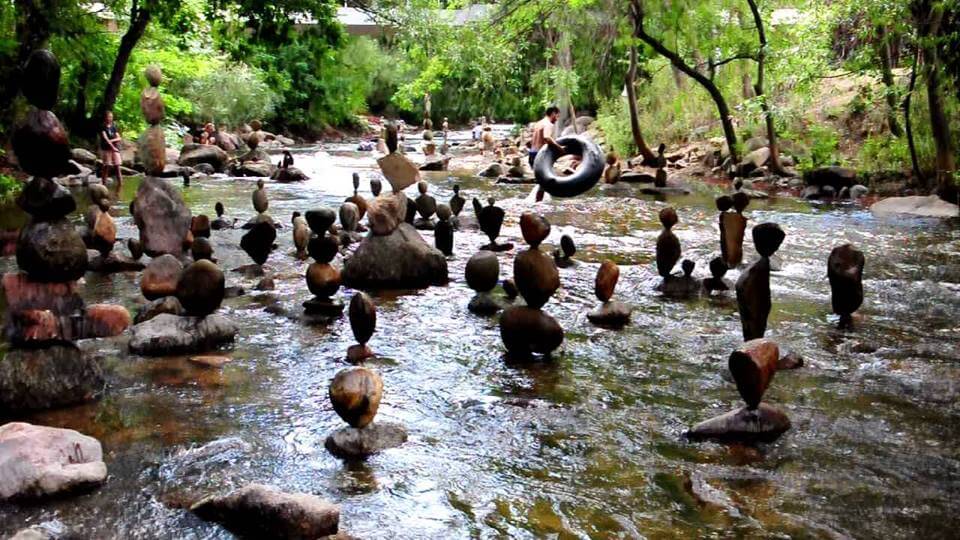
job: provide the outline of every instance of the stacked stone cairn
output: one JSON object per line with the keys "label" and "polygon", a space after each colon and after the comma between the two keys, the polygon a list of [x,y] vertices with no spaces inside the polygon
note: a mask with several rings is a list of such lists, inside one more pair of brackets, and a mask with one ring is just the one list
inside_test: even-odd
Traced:
{"label": "stacked stone cairn", "polygon": [[308,243],[312,236],[312,233],[306,220],[300,213],[295,211],[291,217],[293,242],[296,249],[296,257],[300,260],[306,260]]}
{"label": "stacked stone cairn", "polygon": [[505,213],[503,209],[495,205],[495,200],[491,196],[488,200],[487,206],[481,206],[477,199],[473,200],[474,209],[477,215],[477,219],[481,230],[489,239],[490,243],[481,247],[481,249],[497,252],[507,251],[513,249],[514,245],[510,243],[499,244],[496,240],[500,233],[505,216]]}
{"label": "stacked stone cairn", "polygon": [[554,260],[559,268],[567,268],[575,265],[576,261],[572,258],[576,252],[576,246],[572,237],[566,234],[561,236],[559,248],[554,250]]}
{"label": "stacked stone cairn", "polygon": [[460,193],[461,188],[460,188],[459,184],[454,184],[453,189],[454,194],[451,197],[448,204],[452,214],[451,223],[455,229],[459,229],[459,216],[465,206],[466,200]]}
{"label": "stacked stone cairn", "polygon": [[368,344],[376,328],[376,308],[369,296],[362,292],[356,292],[350,301],[349,318],[352,331],[357,343],[349,347],[347,351],[347,360],[354,365],[376,356]]}
{"label": "stacked stone cairn", "polygon": [[271,217],[266,212],[269,206],[269,202],[264,185],[263,179],[257,181],[257,188],[252,194],[251,198],[254,208],[258,214],[248,224],[250,229],[241,237],[241,247],[262,270],[262,266],[267,260],[273,249],[274,242],[276,238],[276,225]]}
{"label": "stacked stone cairn", "polygon": [[[732,196],[725,195],[716,199],[716,206],[720,212],[719,221],[721,256],[728,268],[736,268],[742,261],[742,246],[747,223],[747,219],[743,214],[744,209],[748,206],[750,198],[744,193],[738,191]],[[735,211],[731,212],[732,207]]]}
{"label": "stacked stone cairn", "polygon": [[595,282],[595,293],[598,299],[603,303],[598,309],[587,314],[588,320],[596,325],[616,328],[621,327],[628,323],[633,309],[626,304],[612,299],[620,274],[619,268],[613,261],[605,260],[601,264],[598,270]]}
{"label": "stacked stone cairn", "polygon": [[145,253],[152,257],[169,254],[179,257],[192,241],[190,230],[191,214],[178,190],[161,177],[165,168],[166,152],[163,128],[159,125],[164,116],[164,105],[158,87],[162,80],[162,74],[159,68],[152,66],[146,69],[145,74],[150,86],[141,94],[141,109],[150,127],[142,135],[139,142],[139,155],[145,167],[146,174],[131,205],[131,212],[140,234],[140,242]]}
{"label": "stacked stone cairn", "polygon": [[731,289],[731,284],[724,277],[728,269],[727,265],[722,256],[713,258],[708,265],[712,276],[703,280],[703,287],[706,294],[711,295],[715,293],[722,293]]}
{"label": "stacked stone cairn", "polygon": [[115,222],[109,213],[111,202],[109,190],[103,184],[91,184],[88,188],[88,193],[92,203],[88,208],[85,214],[86,227],[83,237],[88,249],[88,269],[96,272],[107,273],[142,270],[145,266],[141,262],[123,255],[113,250],[117,237],[117,230]]}
{"label": "stacked stone cairn", "polygon": [[436,249],[448,257],[453,254],[454,234],[454,226],[452,222],[452,212],[449,206],[441,203],[437,207],[437,213],[438,221],[434,228],[434,239]]}
{"label": "stacked stone cairn", "polygon": [[217,217],[211,222],[211,230],[217,230],[228,229],[233,228],[234,224],[223,217],[225,210],[224,205],[219,201],[215,203],[215,212]]}
{"label": "stacked stone cairn", "polygon": [[684,260],[682,264],[682,274],[678,276],[671,273],[673,268],[681,257],[681,246],[679,240],[671,229],[679,221],[676,212],[671,206],[660,210],[659,217],[664,229],[659,236],[656,245],[656,261],[658,273],[664,280],[655,288],[666,296],[674,298],[685,298],[698,295],[701,285],[692,275],[695,265],[694,261]]}
{"label": "stacked stone cairn", "polygon": [[121,305],[85,305],[78,292],[77,280],[87,271],[88,257],[83,238],[66,217],[77,208],[71,193],[51,180],[68,166],[70,155],[66,133],[50,109],[56,104],[60,70],[57,58],[50,51],[38,50],[31,54],[24,68],[22,90],[32,107],[13,133],[12,146],[21,168],[33,176],[17,199],[17,203],[31,218],[21,230],[16,245],[16,260],[20,271],[2,275],[2,284],[6,299],[4,335],[12,347],[0,361],[0,416],[32,410],[78,403],[98,397],[105,386],[102,371],[96,359],[83,355],[73,342],[80,338],[119,336],[131,323],[130,314]]}
{"label": "stacked stone cairn", "polygon": [[433,217],[437,209],[437,203],[435,198],[428,194],[428,185],[424,180],[417,183],[419,194],[415,201],[419,218],[415,219],[414,224],[415,228],[421,230],[433,230],[435,226],[435,222]]}
{"label": "stacked stone cairn", "polygon": [[790,419],[779,408],[761,401],[777,370],[779,358],[779,348],[774,341],[766,339],[755,339],[746,342],[729,356],[728,365],[737,387],[738,392],[745,402],[746,406],[712,418],[698,424],[686,433],[688,437],[695,440],[709,439],[732,442],[772,442],[791,427]]}
{"label": "stacked stone cairn", "polygon": [[838,328],[842,330],[853,330],[853,321],[852,314],[863,304],[863,289],[862,278],[865,261],[864,254],[849,244],[844,244],[833,249],[828,259],[828,277],[831,288],[832,311],[839,316]]}
{"label": "stacked stone cairn", "polygon": [[368,203],[366,199],[358,193],[360,182],[360,177],[359,173],[355,172],[352,175],[352,179],[354,191],[353,194],[344,201],[356,205],[358,211],[357,226],[356,230],[359,232],[366,232],[366,228],[360,222],[366,215]]}
{"label": "stacked stone cairn", "polygon": [[736,292],[744,339],[746,341],[764,337],[771,307],[770,276],[770,258],[779,248],[786,235],[776,223],[764,223],[754,227],[752,231],[753,242],[761,258],[747,268],[739,277],[736,284]]}
{"label": "stacked stone cairn", "polygon": [[469,259],[465,268],[465,276],[468,286],[477,293],[468,303],[468,310],[474,313],[482,315],[492,315],[504,309],[505,305],[491,293],[499,281],[500,266],[496,254],[487,250],[480,250]]}
{"label": "stacked stone cairn", "polygon": [[355,242],[359,241],[363,238],[358,231],[360,224],[360,211],[358,206],[352,202],[344,202],[340,207],[338,214],[340,223],[339,239],[341,246],[345,247]]}
{"label": "stacked stone cairn", "polygon": [[309,290],[315,297],[305,302],[303,306],[308,315],[318,315],[326,317],[335,317],[340,315],[344,308],[344,303],[333,297],[339,289],[341,284],[341,272],[331,264],[339,251],[339,244],[336,236],[329,232],[334,223],[336,216],[331,208],[321,208],[306,212],[306,221],[313,233],[308,243],[308,253],[315,261],[308,266],[306,273],[306,279]]}
{"label": "stacked stone cairn", "polygon": [[520,221],[522,235],[530,247],[517,255],[514,261],[514,280],[527,305],[507,308],[502,315],[500,321],[500,331],[502,340],[511,357],[518,359],[528,358],[533,354],[547,356],[562,344],[564,337],[563,329],[556,320],[540,310],[560,286],[558,270],[552,257],[540,251],[538,246],[548,237],[550,230],[550,224],[544,217],[525,211]]}

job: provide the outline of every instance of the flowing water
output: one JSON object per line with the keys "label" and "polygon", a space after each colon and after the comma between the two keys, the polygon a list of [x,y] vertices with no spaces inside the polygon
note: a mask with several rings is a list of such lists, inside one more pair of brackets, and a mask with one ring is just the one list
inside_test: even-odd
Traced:
{"label": "flowing water", "polygon": [[[664,299],[653,290],[659,280],[653,261],[659,209],[672,204],[681,216],[675,231],[700,278],[720,248],[713,198],[728,187],[691,179],[694,194],[659,201],[626,185],[536,205],[554,226],[548,244],[567,232],[578,242],[577,266],[560,270],[562,288],[544,308],[566,328],[566,340],[553,361],[525,366],[505,361],[496,320],[467,312],[471,292],[462,278],[465,261],[487,240],[474,228],[457,232],[448,286],[375,296],[379,324],[371,342],[386,388],[378,419],[404,423],[411,435],[407,444],[354,464],[335,459],[322,446],[327,433],[343,425],[328,403],[326,388],[353,340],[346,318],[311,326],[297,319],[309,294],[302,277],[306,264],[293,258],[290,212],[337,205],[352,193],[351,172],[362,173],[361,194],[369,196],[367,179],[377,175],[373,159],[347,145],[297,149],[297,165],[313,178],[304,184],[268,184],[271,214],[286,226],[267,265],[278,278],[275,291],[251,291],[254,281],[228,271],[228,284],[244,285],[249,294],[226,301],[221,311],[242,329],[223,371],[195,367],[183,357],[143,358],[126,354],[123,339],[83,342],[85,351],[101,358],[109,379],[105,396],[95,403],[29,415],[27,421],[79,430],[102,440],[110,476],[100,490],[34,505],[0,505],[0,534],[55,518],[89,538],[230,538],[230,534],[182,509],[198,496],[255,481],[319,495],[342,505],[341,529],[362,538],[531,538],[812,537],[955,537],[960,509],[960,363],[960,230],[955,222],[874,217],[861,206],[815,206],[788,196],[753,202],[747,211],[751,224],[775,221],[787,232],[771,281],[774,302],[767,335],[805,358],[803,369],[778,373],[765,399],[788,412],[794,427],[772,445],[744,446],[687,442],[682,435],[691,424],[741,405],[725,371],[726,357],[742,340],[734,297],[680,301]],[[865,299],[853,333],[838,332],[831,308],[825,261],[832,247],[850,241],[866,254]],[[508,213],[503,235],[518,248],[500,256],[502,278],[508,277],[521,240],[517,222],[530,186],[498,186],[464,171],[425,174],[438,201],[447,201],[458,182],[468,198],[495,196]],[[182,194],[193,212],[211,215],[216,200],[241,224],[253,215],[250,179],[196,179]],[[598,304],[592,286],[599,262],[609,257],[622,266],[616,297],[637,306],[631,324],[619,332],[595,328],[584,315]],[[140,303],[137,273],[85,277],[84,299],[120,303],[134,311]],[[250,262],[238,246],[242,230],[213,231],[212,243],[222,268],[231,269]],[[126,209],[138,182],[129,178],[115,208],[122,238],[137,234]],[[189,460],[183,451],[220,439],[227,451]],[[4,257],[0,270],[15,270],[14,257]],[[7,208],[4,220],[15,223],[17,215]],[[747,244],[745,260],[757,256]]]}

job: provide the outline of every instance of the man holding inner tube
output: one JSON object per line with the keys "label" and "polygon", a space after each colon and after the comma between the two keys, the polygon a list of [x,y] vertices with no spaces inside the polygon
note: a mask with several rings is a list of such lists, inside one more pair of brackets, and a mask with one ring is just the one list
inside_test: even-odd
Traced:
{"label": "man holding inner tube", "polygon": [[555,106],[551,106],[546,109],[544,117],[534,125],[531,143],[529,150],[529,163],[532,169],[536,156],[545,144],[550,144],[561,156],[565,150],[552,138],[554,126],[559,118],[559,108]]}

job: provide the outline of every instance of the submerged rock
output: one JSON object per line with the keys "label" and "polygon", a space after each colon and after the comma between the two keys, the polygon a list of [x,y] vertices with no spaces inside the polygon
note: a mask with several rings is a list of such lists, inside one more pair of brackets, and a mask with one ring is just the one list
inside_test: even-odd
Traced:
{"label": "submerged rock", "polygon": [[325,442],[325,446],[333,455],[343,458],[361,458],[392,448],[402,445],[407,440],[408,436],[406,429],[400,424],[385,422],[375,422],[363,428],[346,427],[335,431],[328,436]]}
{"label": "submerged rock", "polygon": [[202,318],[179,316],[164,313],[142,323],[133,326],[129,347],[131,353],[147,356],[157,356],[203,352],[214,349],[224,344],[232,342],[238,332],[238,326],[219,314],[212,314]]}
{"label": "submerged rock", "polygon": [[192,506],[191,511],[202,519],[219,523],[239,537],[260,538],[314,539],[338,533],[340,507],[311,494],[283,492],[273,487],[260,484],[250,484],[225,496],[211,496]]}
{"label": "submerged rock", "polygon": [[19,422],[14,422],[0,426],[0,500],[13,499],[31,499],[64,494],[98,486],[107,478],[107,468],[103,461],[101,443],[95,439],[73,430],[40,426]]}
{"label": "submerged rock", "polygon": [[223,150],[217,146],[213,145],[187,144],[184,145],[178,160],[178,165],[195,167],[200,164],[205,163],[210,165],[218,172],[222,172],[226,164],[229,159],[229,155]]}

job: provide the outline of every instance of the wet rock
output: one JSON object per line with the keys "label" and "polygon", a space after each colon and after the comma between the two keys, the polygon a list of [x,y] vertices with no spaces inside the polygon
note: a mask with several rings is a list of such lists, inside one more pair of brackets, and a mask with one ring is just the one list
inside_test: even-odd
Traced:
{"label": "wet rock", "polygon": [[206,175],[208,176],[216,173],[217,172],[214,166],[209,163],[198,163],[192,167],[197,174]]}
{"label": "wet rock", "polygon": [[529,212],[524,212],[521,216],[520,221],[520,225],[523,238],[531,247],[536,248],[548,237],[551,229],[551,225],[543,216]]}
{"label": "wet rock", "polygon": [[81,164],[90,166],[96,164],[97,158],[96,154],[88,150],[81,148],[74,148],[70,150],[70,158],[74,161]]}
{"label": "wet rock", "polygon": [[60,521],[56,519],[52,519],[19,531],[8,539],[11,540],[79,540],[79,536],[69,529]]}
{"label": "wet rock", "polygon": [[309,176],[299,169],[291,166],[277,170],[274,174],[274,179],[278,182],[282,183],[299,182],[310,180]]}
{"label": "wet rock", "polygon": [[960,213],[958,205],[944,201],[935,195],[924,196],[890,197],[877,202],[870,207],[871,212],[876,216],[905,215],[920,217],[941,218],[957,217]]}
{"label": "wet rock", "polygon": [[419,197],[414,201],[417,206],[417,211],[422,219],[429,220],[436,213],[437,205],[435,198],[434,198],[427,193],[427,183],[421,180],[418,184]]}
{"label": "wet rock", "polygon": [[251,198],[252,204],[255,210],[261,214],[267,211],[269,203],[263,180],[258,180],[257,185],[257,189],[252,193]]}
{"label": "wet rock", "polygon": [[370,297],[366,293],[360,292],[356,292],[351,300],[349,314],[349,318],[353,334],[358,343],[365,344],[368,342],[376,328],[376,308]]}
{"label": "wet rock", "polygon": [[172,255],[164,254],[151,260],[144,270],[140,284],[141,291],[145,298],[152,300],[176,294],[177,286],[183,266],[177,258]]}
{"label": "wet rock", "polygon": [[55,221],[32,222],[22,229],[17,243],[16,256],[18,267],[28,274],[32,280],[46,282],[63,282],[79,279],[87,270],[87,259],[86,247],[81,236],[67,220],[61,218]]}
{"label": "wet rock", "polygon": [[608,260],[604,260],[598,270],[595,281],[595,293],[599,300],[603,302],[609,301],[612,297],[619,279],[620,272],[618,266],[612,261]]}
{"label": "wet rock", "polygon": [[679,240],[671,230],[678,220],[676,212],[673,208],[668,207],[660,211],[659,217],[664,228],[658,238],[656,246],[656,262],[659,275],[665,278],[669,277],[673,268],[679,260],[681,255],[681,248]]}
{"label": "wet rock", "polygon": [[177,162],[182,166],[188,166],[196,168],[199,165],[205,163],[213,167],[216,172],[222,172],[226,164],[229,159],[229,155],[222,149],[215,145],[203,145],[190,143],[183,146],[180,156]]}
{"label": "wet rock", "polygon": [[108,212],[99,211],[90,232],[90,241],[91,247],[98,250],[101,255],[105,256],[112,250],[117,238],[117,228],[115,222]]}
{"label": "wet rock", "polygon": [[147,321],[133,326],[129,347],[131,353],[147,356],[161,356],[177,354],[185,354],[208,351],[233,341],[238,331],[237,326],[226,318],[217,314],[212,314],[202,318],[161,314]]}
{"label": "wet rock", "polygon": [[310,228],[315,234],[320,235],[326,234],[337,219],[336,213],[332,209],[325,207],[307,211],[304,216]]}
{"label": "wet rock", "polygon": [[131,315],[125,307],[112,304],[92,304],[87,306],[85,311],[83,336],[89,338],[98,338],[118,336],[124,332],[132,323]]}
{"label": "wet rock", "polygon": [[213,255],[213,249],[211,244],[207,238],[203,237],[195,238],[195,239],[191,245],[191,256],[195,261],[206,260],[214,262]]}
{"label": "wet rock", "polygon": [[225,293],[225,278],[223,272],[214,264],[208,260],[198,260],[187,267],[180,275],[175,290],[176,296],[187,315],[203,317],[212,313],[220,307]]}
{"label": "wet rock", "polygon": [[183,240],[189,231],[192,217],[179,191],[163,179],[148,176],[142,180],[132,206],[134,221],[140,232],[140,240],[145,253],[151,257],[163,254],[181,255],[183,249]]}
{"label": "wet rock", "polygon": [[727,363],[741,396],[747,404],[748,408],[754,409],[758,406],[776,371],[779,358],[779,349],[776,343],[767,339],[755,339],[746,342],[730,355]]}
{"label": "wet rock", "polygon": [[821,187],[828,186],[837,191],[844,187],[850,187],[855,183],[857,172],[853,169],[836,166],[828,166],[810,170],[804,173],[803,178],[808,185]]}
{"label": "wet rock", "polygon": [[271,253],[276,236],[276,228],[271,218],[265,214],[260,214],[255,218],[253,226],[241,237],[241,247],[256,264],[261,265],[265,263]]}
{"label": "wet rock", "polygon": [[390,234],[397,229],[400,223],[404,221],[404,217],[406,212],[406,201],[391,195],[384,196],[379,196],[372,201],[368,207],[368,223],[373,234],[379,236],[385,236]]}
{"label": "wet rock", "polygon": [[478,292],[484,292],[492,290],[496,285],[499,279],[499,262],[497,257],[493,252],[482,250],[472,256],[468,261],[465,268],[465,276],[468,286],[472,289]]}
{"label": "wet rock", "polygon": [[790,419],[779,409],[767,403],[760,403],[756,410],[745,407],[714,417],[698,424],[686,433],[687,437],[694,440],[710,439],[728,442],[770,442],[776,439],[791,427]]}
{"label": "wet rock", "polygon": [[143,255],[143,249],[142,244],[139,240],[134,238],[127,239],[127,247],[132,259],[139,260]]}
{"label": "wet rock", "polygon": [[488,292],[478,292],[468,303],[467,309],[471,312],[480,315],[492,315],[510,306],[508,303],[504,302],[487,291]]}
{"label": "wet rock", "polygon": [[857,199],[861,198],[865,196],[869,193],[869,189],[865,186],[858,184],[854,184],[849,190],[849,197],[852,199]]}
{"label": "wet rock", "polygon": [[522,306],[514,306],[505,310],[500,319],[500,330],[502,341],[509,352],[518,357],[525,357],[533,353],[548,355],[562,344],[564,337],[564,332],[556,320],[538,309]]}
{"label": "wet rock", "polygon": [[449,206],[451,210],[453,216],[459,216],[466,202],[465,198],[460,195],[460,187],[458,183],[453,186],[454,193],[449,202]]}
{"label": "wet rock", "polygon": [[22,123],[14,129],[11,145],[21,169],[32,175],[48,178],[52,178],[69,173],[70,150],[67,135],[56,116],[51,111],[34,109],[27,113]]}
{"label": "wet rock", "polygon": [[48,49],[38,49],[33,51],[27,59],[20,77],[20,84],[22,93],[29,103],[40,109],[53,109],[56,104],[58,93],[61,70],[58,58]]}
{"label": "wet rock", "polygon": [[328,394],[335,411],[346,422],[353,428],[363,428],[372,422],[377,412],[383,392],[383,383],[378,373],[365,367],[351,367],[339,371],[333,379],[329,387]]}
{"label": "wet rock", "polygon": [[246,161],[231,169],[233,175],[239,177],[248,177],[271,178],[277,174],[277,167],[268,161]]}
{"label": "wet rock", "polygon": [[863,303],[863,291],[862,276],[865,259],[863,253],[856,249],[850,244],[844,244],[833,249],[828,259],[828,277],[831,288],[831,299],[833,312],[840,316],[839,326],[841,329],[852,328],[853,324],[852,315]]}
{"label": "wet rock", "polygon": [[6,416],[31,410],[39,410],[85,402],[98,398],[103,391],[105,384],[101,366],[96,359],[86,356],[72,344],[61,344],[44,348],[7,350],[0,364],[0,415]]}
{"label": "wet rock", "polygon": [[631,171],[626,171],[621,173],[620,180],[629,183],[646,183],[653,184],[656,180],[655,176],[645,172]]}
{"label": "wet rock", "polygon": [[24,187],[16,201],[18,206],[33,217],[35,221],[46,221],[57,220],[73,212],[76,208],[76,203],[74,197],[68,190],[49,179],[41,177],[33,177]]}
{"label": "wet rock", "polygon": [[558,270],[552,258],[536,249],[532,248],[519,253],[514,261],[514,280],[521,294],[529,307],[538,309],[544,305],[557,290],[560,285]]}
{"label": "wet rock", "polygon": [[348,232],[352,232],[356,231],[361,217],[359,209],[356,204],[349,202],[345,202],[340,208],[339,213],[339,217],[342,229]]}
{"label": "wet rock", "polygon": [[[387,235],[377,235],[377,231],[372,225],[374,235],[369,236],[362,241],[352,257],[346,261],[343,273],[343,284],[355,288],[370,289],[421,288],[431,285],[446,283],[448,277],[447,262],[442,253],[425,243],[413,227],[404,223]],[[377,205],[371,205],[370,215],[373,226],[374,207]]]}
{"label": "wet rock", "polygon": [[728,291],[731,287],[730,283],[723,278],[728,270],[727,266],[722,257],[716,257],[710,261],[709,267],[712,275],[710,278],[704,279],[703,284],[705,291],[709,293],[716,291]]}
{"label": "wet rock", "polygon": [[17,345],[40,341],[55,340],[73,340],[82,338],[81,317],[84,305],[83,301],[77,293],[76,282],[54,283],[33,281],[25,273],[9,273],[3,275],[3,287],[6,300],[6,324],[3,332],[7,340]]}
{"label": "wet rock", "polygon": [[346,427],[335,431],[328,436],[325,442],[325,446],[330,453],[340,458],[362,458],[392,448],[402,445],[408,438],[406,429],[400,424],[385,422],[375,422],[363,428]]}
{"label": "wet rock", "polygon": [[73,430],[39,426],[21,422],[12,422],[0,426],[0,500],[19,499],[33,499],[67,494],[96,487],[106,481],[107,469],[103,461],[102,449],[99,441]]}
{"label": "wet rock", "polygon": [[494,205],[494,199],[490,198],[486,207],[481,207],[478,202],[474,204],[479,225],[481,230],[489,239],[490,243],[480,249],[487,249],[491,251],[505,251],[513,248],[513,244],[498,244],[496,240],[500,233],[505,215],[504,210]]}
{"label": "wet rock", "polygon": [[106,212],[109,210],[111,203],[111,195],[107,187],[102,184],[91,184],[87,189],[88,194],[92,203],[98,207],[101,211]]}
{"label": "wet rock", "polygon": [[[138,156],[142,164],[147,175],[151,176],[160,177],[164,175],[166,167],[166,147],[164,131],[162,127],[158,125],[152,125],[143,132],[138,141]],[[144,91],[149,92],[151,88]]]}
{"label": "wet rock", "polygon": [[308,252],[310,256],[320,263],[330,263],[336,256],[339,249],[339,244],[336,237],[327,235],[321,236],[313,236],[308,243]]}
{"label": "wet rock", "polygon": [[629,323],[633,308],[628,305],[618,301],[605,301],[598,309],[590,312],[587,315],[588,320],[593,324],[615,328],[621,327]]}
{"label": "wet rock", "polygon": [[308,287],[311,293],[320,298],[327,298],[336,293],[341,284],[341,272],[327,262],[318,262],[309,264],[306,273],[306,279]]}
{"label": "wet rock", "polygon": [[442,218],[438,221],[434,228],[435,246],[440,252],[447,256],[453,255],[454,231],[454,227],[449,218],[451,214],[450,210],[446,205],[440,204],[439,208],[447,218]]}
{"label": "wet rock", "polygon": [[149,320],[161,314],[183,315],[185,313],[178,299],[174,296],[167,296],[150,301],[141,307],[138,311],[134,319],[134,323],[138,324]]}
{"label": "wet rock", "polygon": [[220,355],[195,355],[189,357],[188,360],[193,363],[201,366],[213,368],[220,368],[232,361],[229,357]]}
{"label": "wet rock", "polygon": [[198,238],[209,238],[211,233],[211,227],[209,218],[203,214],[191,217],[190,230],[195,239]]}
{"label": "wet rock", "polygon": [[477,174],[482,177],[493,178],[497,178],[504,175],[504,169],[501,163],[492,163],[491,164],[484,166]]}
{"label": "wet rock", "polygon": [[211,496],[195,504],[190,510],[202,519],[219,523],[239,537],[262,538],[314,539],[338,533],[340,507],[313,495],[304,493],[286,493],[269,486],[258,484],[250,484],[225,496]]}

